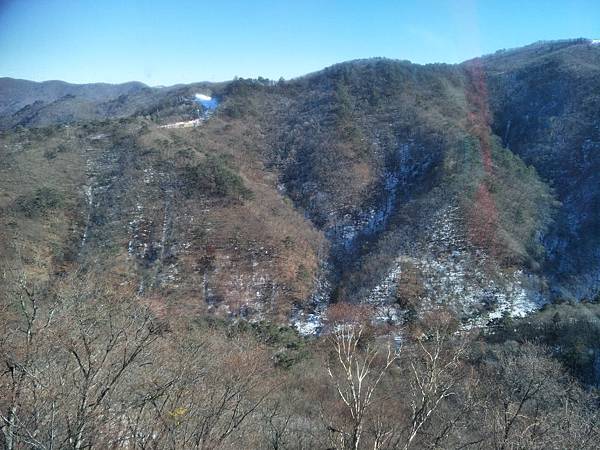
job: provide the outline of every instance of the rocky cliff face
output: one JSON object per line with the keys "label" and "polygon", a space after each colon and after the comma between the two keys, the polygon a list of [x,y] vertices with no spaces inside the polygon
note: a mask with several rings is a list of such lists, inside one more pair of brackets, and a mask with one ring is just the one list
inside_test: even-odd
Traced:
{"label": "rocky cliff face", "polygon": [[[600,129],[596,117],[600,104],[600,48],[586,40],[537,45],[485,57],[456,66],[440,65],[423,66],[378,59],[341,64],[291,82],[273,83],[263,80],[238,80],[225,84],[181,86],[164,90],[137,89],[117,99],[85,98],[86,108],[77,108],[81,98],[59,99],[49,104],[24,106],[36,111],[35,118],[24,123],[24,109],[3,120],[5,128],[20,124],[1,135],[1,253],[6,267],[23,266],[28,274],[50,281],[74,273],[100,277],[112,288],[135,293],[162,314],[215,314],[294,321],[305,333],[318,330],[328,303],[339,301],[367,302],[376,307],[378,321],[401,321],[440,302],[456,310],[467,323],[486,323],[505,314],[520,315],[557,296],[590,297],[598,292],[600,268],[598,182]],[[218,98],[216,111],[207,111],[197,98]]]}

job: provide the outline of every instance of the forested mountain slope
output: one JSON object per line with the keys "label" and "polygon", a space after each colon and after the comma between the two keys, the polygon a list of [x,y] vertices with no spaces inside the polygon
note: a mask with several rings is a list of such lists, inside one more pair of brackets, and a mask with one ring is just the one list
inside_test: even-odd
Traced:
{"label": "forested mountain slope", "polygon": [[581,39],[536,44],[453,65],[420,65],[384,59],[349,61],[291,81],[243,80],[152,88],[135,83],[115,87],[0,79],[0,445],[8,449],[50,448],[371,449],[448,448],[597,449],[599,440],[600,332],[600,179],[600,44]]}
{"label": "forested mountain slope", "polygon": [[[448,305],[469,323],[485,323],[506,313],[519,315],[557,297],[594,298],[600,286],[599,179],[600,47],[587,40],[537,44],[480,58],[457,65],[421,65],[383,59],[349,61],[291,81],[243,80],[152,89],[141,85],[68,87],[2,80],[3,97],[0,144],[0,234],[0,254],[5,265],[52,282],[70,274],[93,274],[116,290],[136,294],[162,314],[202,314],[211,310],[220,315],[293,321],[306,333],[320,328],[320,315],[330,303],[342,301],[368,303],[378,308],[380,319],[399,323],[438,304]],[[207,110],[195,100],[198,93],[218,99],[217,111]]]}
{"label": "forested mountain slope", "polygon": [[544,45],[532,45],[520,51],[500,53],[485,60],[492,109],[494,113],[493,130],[501,138],[504,145],[537,170],[543,180],[553,188],[557,198],[561,203],[550,229],[542,240],[548,255],[544,268],[551,278],[559,296],[582,298],[592,298],[597,292],[599,284],[600,250],[600,193],[598,189],[600,172],[600,123],[597,115],[600,110],[600,47],[581,40],[575,43],[551,43]]}

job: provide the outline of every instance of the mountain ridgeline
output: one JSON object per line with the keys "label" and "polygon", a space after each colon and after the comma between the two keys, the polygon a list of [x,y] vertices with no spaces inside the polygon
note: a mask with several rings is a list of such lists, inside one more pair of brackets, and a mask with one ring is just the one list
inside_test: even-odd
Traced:
{"label": "mountain ridgeline", "polygon": [[[487,323],[504,315],[521,315],[549,301],[595,299],[600,289],[600,45],[581,39],[540,43],[471,60],[458,65],[420,65],[385,59],[349,61],[291,81],[245,80],[151,88],[135,82],[122,85],[71,85],[60,82],[37,83],[0,78],[0,258],[4,265],[50,284],[72,274],[97,278],[117,292],[136,294],[161,315],[208,314],[292,322],[304,333],[319,331],[321,313],[332,303],[345,302],[373,304],[382,320],[402,322],[440,303],[452,309],[467,323]],[[196,93],[218,100],[216,111],[207,110],[195,100]]]}

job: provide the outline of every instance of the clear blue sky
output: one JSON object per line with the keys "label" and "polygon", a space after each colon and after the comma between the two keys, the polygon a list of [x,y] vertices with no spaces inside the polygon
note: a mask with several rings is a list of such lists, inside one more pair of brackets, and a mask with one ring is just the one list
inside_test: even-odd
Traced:
{"label": "clear blue sky", "polygon": [[600,38],[600,0],[404,0],[388,1],[346,0],[212,1],[45,0],[0,0],[0,75],[37,80],[60,79],[72,82],[118,82],[138,80],[154,86],[205,80],[217,81],[230,79],[235,76],[250,77],[289,78],[311,72],[344,60],[377,56],[410,60],[417,63],[440,62],[454,63],[502,48],[521,46],[535,41],[579,37]]}

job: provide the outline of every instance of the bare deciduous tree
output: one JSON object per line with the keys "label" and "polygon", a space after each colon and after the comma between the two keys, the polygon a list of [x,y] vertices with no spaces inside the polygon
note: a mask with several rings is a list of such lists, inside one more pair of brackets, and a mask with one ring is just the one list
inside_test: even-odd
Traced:
{"label": "bare deciduous tree", "polygon": [[413,351],[409,354],[411,395],[410,407],[411,413],[407,436],[403,448],[408,449],[413,443],[416,437],[445,400],[456,394],[454,389],[463,376],[461,372],[461,360],[465,353],[467,340],[461,339],[455,339],[450,342],[453,329],[453,319],[446,313],[435,312],[426,316],[424,322],[426,326],[418,338]]}
{"label": "bare deciduous tree", "polygon": [[385,352],[381,352],[376,342],[365,342],[366,325],[360,321],[347,321],[335,323],[330,338],[333,356],[328,367],[328,373],[338,395],[350,417],[350,426],[346,429],[332,425],[329,429],[338,436],[337,443],[343,449],[359,449],[367,414],[374,404],[375,398],[374,394],[380,383],[399,356],[400,350],[388,343]]}

